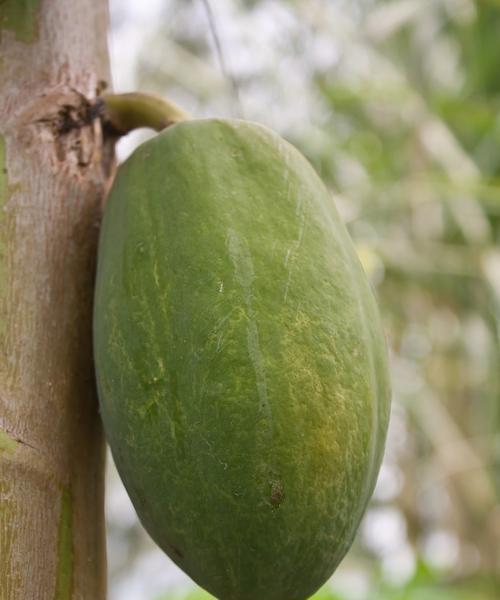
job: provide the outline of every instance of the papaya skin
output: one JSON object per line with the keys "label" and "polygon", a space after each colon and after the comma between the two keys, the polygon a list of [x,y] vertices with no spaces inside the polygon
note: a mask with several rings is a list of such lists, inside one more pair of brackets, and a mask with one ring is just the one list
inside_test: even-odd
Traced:
{"label": "papaya skin", "polygon": [[200,585],[221,600],[305,600],[329,578],[349,548],[374,487],[383,454],[390,404],[390,392],[385,343],[375,299],[329,193],[305,158],[279,136],[261,125],[228,118],[178,122],[144,144],[119,168],[105,212],[100,239],[94,315],[94,339],[97,382],[103,421],[116,465],[144,527],[159,546]]}

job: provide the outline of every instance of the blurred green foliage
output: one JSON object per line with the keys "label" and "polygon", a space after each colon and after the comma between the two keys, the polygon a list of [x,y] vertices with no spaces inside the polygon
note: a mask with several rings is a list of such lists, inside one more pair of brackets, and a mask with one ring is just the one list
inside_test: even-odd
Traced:
{"label": "blurred green foliage", "polygon": [[[439,576],[421,562],[418,567],[413,577],[403,586],[394,587],[383,582],[377,582],[370,596],[370,600],[497,600],[500,583],[500,579],[485,576],[464,580],[458,583],[448,583],[441,581]],[[213,596],[198,588],[184,595],[175,595],[165,594],[153,600],[215,600]],[[334,593],[326,586],[312,596],[310,600],[351,600],[353,596]]]}

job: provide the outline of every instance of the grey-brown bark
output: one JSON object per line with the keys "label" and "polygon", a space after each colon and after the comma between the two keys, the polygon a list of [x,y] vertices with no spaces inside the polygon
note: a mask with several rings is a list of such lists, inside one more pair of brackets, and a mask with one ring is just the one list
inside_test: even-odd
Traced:
{"label": "grey-brown bark", "polygon": [[106,39],[107,17],[106,0],[61,0],[27,1],[7,0],[0,4],[0,223],[0,599],[5,600],[102,600],[105,595],[105,570],[103,500],[104,445],[97,409],[93,375],[91,332],[92,295],[98,223],[110,165],[110,147],[104,152],[101,129],[84,98],[93,98],[100,81],[109,79]]}

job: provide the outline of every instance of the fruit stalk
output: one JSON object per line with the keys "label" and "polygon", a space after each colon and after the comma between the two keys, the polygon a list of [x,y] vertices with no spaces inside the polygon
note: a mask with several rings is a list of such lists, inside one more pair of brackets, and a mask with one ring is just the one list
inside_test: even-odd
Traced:
{"label": "fruit stalk", "polygon": [[120,94],[107,94],[98,98],[97,107],[104,122],[115,135],[122,136],[135,129],[145,127],[160,131],[173,124],[190,118],[189,114],[169,100],[149,94],[133,92]]}

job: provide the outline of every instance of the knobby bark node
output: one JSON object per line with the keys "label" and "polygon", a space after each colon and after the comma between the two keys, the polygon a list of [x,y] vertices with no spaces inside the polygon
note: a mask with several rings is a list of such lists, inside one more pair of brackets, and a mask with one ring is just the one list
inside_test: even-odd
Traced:
{"label": "knobby bark node", "polygon": [[34,100],[18,118],[18,129],[23,137],[23,143],[28,147],[35,143],[46,142],[55,170],[63,168],[72,170],[73,174],[83,177],[91,164],[101,163],[104,177],[108,179],[112,173],[114,166],[114,147],[117,137],[107,130],[102,120],[100,96],[90,99],[76,89],[60,86]]}

